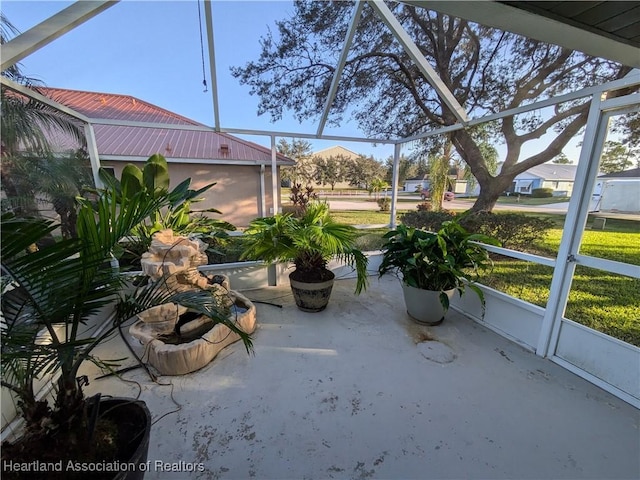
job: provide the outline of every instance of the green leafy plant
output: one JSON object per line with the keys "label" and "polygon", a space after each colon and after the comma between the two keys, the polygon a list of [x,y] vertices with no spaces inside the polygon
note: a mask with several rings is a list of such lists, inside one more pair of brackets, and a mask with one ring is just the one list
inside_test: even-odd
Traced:
{"label": "green leafy plant", "polygon": [[152,199],[165,194],[169,202],[161,209],[155,210],[132,229],[131,236],[127,239],[129,253],[136,257],[148,250],[153,234],[161,230],[170,229],[177,235],[190,236],[197,236],[210,245],[215,246],[223,245],[228,239],[227,231],[234,231],[236,227],[225,221],[209,217],[205,213],[221,213],[218,209],[212,208],[201,210],[192,210],[191,205],[202,200],[201,195],[217,184],[209,184],[197,190],[190,189],[191,179],[186,179],[169,192],[170,181],[167,161],[161,154],[154,154],[146,162],[142,170],[133,164],[126,165],[123,169],[120,181],[104,169],[100,169],[100,176],[104,183],[116,192],[120,198],[130,198],[136,194]]}
{"label": "green leafy plant", "polygon": [[[111,255],[121,239],[129,235],[134,227],[163,207],[171,204],[171,195],[161,187],[153,197],[142,191],[128,191],[125,196],[112,189],[100,191],[95,199],[78,198],[77,238],[63,239],[28,253],[26,249],[60,226],[52,221],[40,218],[19,218],[11,213],[2,215],[0,254],[2,259],[2,317],[1,330],[2,386],[8,388],[17,397],[19,409],[27,425],[19,442],[25,455],[38,455],[30,449],[36,444],[61,449],[71,455],[91,444],[93,428],[90,419],[96,407],[84,397],[78,371],[83,362],[89,361],[108,369],[114,364],[92,356],[93,349],[111,335],[126,321],[144,310],[168,302],[180,304],[225,325],[240,335],[247,349],[251,349],[251,338],[234,324],[220,307],[210,291],[200,290],[178,293],[167,292],[162,284],[149,284],[138,287],[126,296],[121,294],[125,279],[110,264]],[[82,333],[83,326],[104,308],[115,303],[115,319],[95,338]],[[49,374],[55,377],[55,400],[52,406],[46,399],[37,399],[36,381]],[[3,460],[7,450],[3,445]]]}
{"label": "green leafy plant", "polygon": [[434,212],[426,211],[413,211],[402,215],[401,221],[405,226],[435,231],[439,230],[446,221],[457,220],[468,232],[486,235],[497,239],[502,247],[526,251],[531,251],[532,247],[542,242],[550,230],[554,226],[554,222],[548,219],[517,213],[502,213],[480,212],[457,215],[453,212],[447,211]]}
{"label": "green leafy plant", "polygon": [[291,188],[291,190],[289,198],[293,205],[295,215],[302,215],[306,209],[307,206],[310,202],[318,200],[318,196],[311,184],[307,184],[304,190],[300,183],[295,183]]}
{"label": "green leafy plant", "polygon": [[455,288],[461,296],[467,287],[477,294],[484,308],[484,295],[474,282],[478,277],[480,272],[489,268],[492,263],[487,251],[478,242],[493,245],[499,244],[495,239],[481,234],[470,234],[456,221],[446,221],[436,233],[400,225],[383,236],[387,241],[382,247],[383,259],[379,269],[379,276],[391,271],[401,274],[403,283],[416,288],[441,292],[439,298],[446,312],[449,306],[449,299],[444,292]]}
{"label": "green leafy plant", "polygon": [[367,257],[354,246],[358,231],[354,227],[333,221],[329,213],[329,208],[326,203],[311,202],[302,216],[296,217],[289,213],[276,215],[272,217],[259,218],[251,222],[246,232],[246,249],[241,258],[261,259],[266,262],[293,262],[296,268],[291,277],[298,280],[316,282],[324,280],[327,276],[327,263],[334,257],[354,267],[357,274],[356,293],[360,294],[367,284]]}

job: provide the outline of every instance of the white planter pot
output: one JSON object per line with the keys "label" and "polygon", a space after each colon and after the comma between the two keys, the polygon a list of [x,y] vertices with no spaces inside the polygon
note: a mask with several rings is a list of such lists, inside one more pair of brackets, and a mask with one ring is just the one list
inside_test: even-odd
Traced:
{"label": "white planter pot", "polygon": [[[439,325],[444,319],[445,312],[440,300],[440,292],[416,288],[402,283],[403,293],[408,315],[418,323],[428,325]],[[451,289],[444,293],[451,299],[453,296],[455,289]]]}

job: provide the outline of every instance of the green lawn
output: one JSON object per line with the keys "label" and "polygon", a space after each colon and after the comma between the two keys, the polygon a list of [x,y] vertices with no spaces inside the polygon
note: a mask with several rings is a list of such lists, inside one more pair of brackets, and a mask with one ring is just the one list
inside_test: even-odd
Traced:
{"label": "green lawn", "polygon": [[[390,212],[382,212],[375,210],[358,211],[354,210],[349,211],[345,210],[331,210],[331,216],[335,221],[351,225],[384,224],[389,224]],[[398,214],[404,213],[409,210],[398,210]]]}
{"label": "green lawn", "polygon": [[[578,266],[569,298],[565,316],[570,319],[640,347],[640,303],[639,299],[640,280]],[[526,261],[497,257],[492,274],[482,278],[481,283],[536,305],[544,307],[548,299],[553,269]],[[589,218],[579,253],[586,255],[633,264],[640,265],[640,227],[638,222],[608,219],[605,230],[595,230],[591,228],[593,219]],[[564,224],[564,214],[531,214],[551,219],[556,225],[541,244],[531,246],[531,252],[555,258],[560,243]],[[388,224],[389,212],[370,211],[332,211],[332,217],[337,221],[353,225],[366,224]],[[360,230],[357,245],[362,250],[378,250],[383,242],[381,237],[387,229]],[[235,239],[231,243],[228,254],[218,261],[235,261],[242,250],[241,240]],[[400,215],[408,210],[399,210]]]}
{"label": "green lawn", "polygon": [[[640,291],[640,280],[585,267],[577,266],[566,310],[565,317],[640,347],[640,303],[637,296]],[[481,283],[536,305],[545,306],[548,299],[553,269],[529,262],[501,257],[496,260],[492,274],[482,278]],[[640,265],[640,231],[636,227],[635,231],[603,231],[585,230],[580,252],[583,254],[636,265]],[[543,244],[537,248],[549,256],[555,257],[560,242],[562,231],[559,227],[551,231]],[[621,230],[628,230],[631,225],[621,225]]]}
{"label": "green lawn", "polygon": [[[637,296],[640,291],[640,280],[583,267],[577,267],[565,317],[640,347],[640,303]],[[495,261],[495,267],[492,274],[483,278],[481,282],[493,288],[536,305],[545,306],[548,299],[553,269],[529,262],[501,257]],[[607,219],[606,230],[591,230],[593,219],[589,217],[580,251],[582,254],[636,265],[640,265],[640,226],[634,221]],[[531,248],[531,252],[551,257],[556,256],[562,235],[565,217],[557,214],[531,214],[551,219],[557,227],[550,231],[544,242]],[[383,224],[388,222],[388,213],[369,211],[333,211],[332,216],[338,221],[350,224]],[[378,249],[382,243],[381,236],[385,230],[369,230],[362,232],[358,246],[363,249]]]}

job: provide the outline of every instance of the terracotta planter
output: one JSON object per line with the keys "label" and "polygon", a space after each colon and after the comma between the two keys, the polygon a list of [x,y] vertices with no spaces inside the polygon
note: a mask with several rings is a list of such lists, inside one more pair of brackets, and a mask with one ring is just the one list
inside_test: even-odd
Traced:
{"label": "terracotta planter", "polygon": [[295,302],[299,309],[306,312],[319,312],[325,309],[329,301],[335,277],[332,272],[330,280],[316,283],[311,283],[298,281],[291,278],[292,272],[289,277],[291,287]]}
{"label": "terracotta planter", "polygon": [[[432,326],[439,325],[444,319],[445,312],[439,298],[440,292],[416,288],[402,283],[402,286],[407,312],[412,319],[418,323]],[[455,288],[445,292],[450,299],[454,296]]]}

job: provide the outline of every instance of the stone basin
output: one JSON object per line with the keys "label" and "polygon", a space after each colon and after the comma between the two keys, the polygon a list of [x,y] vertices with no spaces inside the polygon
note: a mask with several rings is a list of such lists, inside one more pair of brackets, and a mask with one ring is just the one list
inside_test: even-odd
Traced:
{"label": "stone basin", "polygon": [[[153,323],[138,320],[129,329],[130,334],[141,342],[145,347],[144,358],[163,375],[181,375],[193,372],[202,368],[211,362],[223,348],[241,339],[239,335],[232,331],[225,325],[217,324],[199,338],[186,343],[174,344],[166,343],[159,339],[158,335],[167,331],[165,321]],[[237,307],[236,312],[231,314],[236,316],[235,322],[238,328],[249,334],[254,332],[256,327],[256,306],[246,297],[237,291],[230,291],[233,303]],[[185,324],[180,331],[186,333],[201,326],[205,320],[201,317]],[[185,310],[175,309],[177,315]],[[172,325],[176,324],[174,319]]]}

